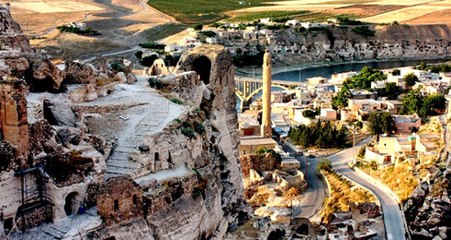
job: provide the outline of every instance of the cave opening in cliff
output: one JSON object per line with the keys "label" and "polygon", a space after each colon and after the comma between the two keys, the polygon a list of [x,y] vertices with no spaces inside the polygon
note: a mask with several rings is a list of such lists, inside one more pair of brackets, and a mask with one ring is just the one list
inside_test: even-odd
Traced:
{"label": "cave opening in cliff", "polygon": [[64,209],[67,216],[71,216],[72,215],[77,214],[80,204],[79,200],[78,202],[79,194],[76,192],[71,192],[66,196],[65,201]]}
{"label": "cave opening in cliff", "polygon": [[193,69],[199,75],[199,79],[205,83],[206,85],[210,83],[211,62],[210,59],[204,56],[202,56],[200,57],[195,59],[192,65],[193,65]]}

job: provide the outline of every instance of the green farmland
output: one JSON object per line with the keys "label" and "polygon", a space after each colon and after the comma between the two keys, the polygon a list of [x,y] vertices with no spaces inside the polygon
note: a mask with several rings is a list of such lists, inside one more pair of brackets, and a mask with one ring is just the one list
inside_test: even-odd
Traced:
{"label": "green farmland", "polygon": [[210,23],[214,22],[226,17],[225,12],[244,8],[259,6],[263,5],[264,2],[273,1],[275,0],[242,0],[244,1],[236,0],[149,0],[148,4],[162,12],[163,12],[172,16],[183,23],[189,24]]}

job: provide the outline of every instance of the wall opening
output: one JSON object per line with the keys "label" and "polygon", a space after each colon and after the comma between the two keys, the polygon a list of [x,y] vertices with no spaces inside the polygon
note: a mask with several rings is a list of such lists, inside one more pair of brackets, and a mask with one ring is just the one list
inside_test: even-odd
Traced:
{"label": "wall opening", "polygon": [[116,240],[116,237],[114,236],[109,237],[102,240]]}
{"label": "wall opening", "polygon": [[205,56],[198,57],[200,58],[195,59],[192,65],[193,67],[192,71],[193,70],[198,73],[199,79],[199,80],[203,81],[206,85],[210,83],[211,62],[210,59]]}
{"label": "wall opening", "polygon": [[137,206],[138,204],[138,199],[136,194],[134,194],[133,197],[133,202],[134,206]]}
{"label": "wall opening", "polygon": [[117,198],[115,201],[114,199],[114,211],[119,211],[119,203]]}
{"label": "wall opening", "polygon": [[4,220],[4,230],[5,234],[8,234],[12,229],[14,225],[14,218],[8,218]]}
{"label": "wall opening", "polygon": [[154,157],[154,161],[159,161],[159,153],[157,152],[155,152]]}
{"label": "wall opening", "polygon": [[80,206],[79,195],[77,192],[74,192],[70,193],[66,196],[65,201],[64,209],[67,216],[71,216],[72,215],[77,214]]}
{"label": "wall opening", "polygon": [[307,224],[303,224],[296,229],[296,233],[303,235],[308,235],[309,233],[309,226]]}

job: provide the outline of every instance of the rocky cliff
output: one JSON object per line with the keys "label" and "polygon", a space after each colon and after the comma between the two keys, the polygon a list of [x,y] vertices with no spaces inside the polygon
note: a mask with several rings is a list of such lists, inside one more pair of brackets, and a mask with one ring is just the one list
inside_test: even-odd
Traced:
{"label": "rocky cliff", "polygon": [[[159,95],[147,86],[140,86],[145,93],[154,97],[148,101],[155,101],[159,107],[142,101],[139,105],[147,106],[139,113],[144,115],[142,121],[148,125],[160,122],[161,129],[148,129],[139,123],[135,127],[137,137],[131,129],[130,139],[125,132],[120,134],[116,149],[107,161],[107,171],[112,177],[99,186],[99,192],[104,193],[97,196],[97,206],[104,223],[100,226],[85,233],[85,238],[96,239],[104,239],[109,237],[124,238],[168,239],[222,239],[228,230],[234,229],[246,212],[241,210],[242,200],[242,181],[237,152],[238,138],[234,90],[234,70],[230,53],[220,46],[201,46],[183,55],[177,67],[178,77],[168,77],[160,80],[165,87],[160,93],[172,99],[178,99],[183,105],[177,105]],[[86,125],[97,133],[117,128],[104,118],[113,110],[103,107],[102,117]],[[129,194],[123,194],[120,189],[124,182],[114,182],[125,173],[129,174],[129,181],[134,181],[138,186]],[[125,209],[142,208],[141,212],[132,216]],[[80,108],[79,114],[87,114],[96,107]],[[97,120],[103,123],[101,129],[92,128]],[[158,109],[162,106],[167,106],[166,110],[153,113],[152,109]],[[118,114],[125,116],[128,110],[116,110]],[[123,97],[120,104],[126,104],[127,100]],[[124,108],[140,107],[134,104]],[[97,105],[98,100],[89,104]],[[114,92],[112,98],[120,93]],[[141,101],[147,97],[138,97]],[[113,203],[117,201],[117,209]]]}
{"label": "rocky cliff", "polygon": [[451,33],[449,27],[445,25],[421,25],[415,26],[403,25],[377,26],[375,36],[370,36],[366,37],[358,34],[351,30],[350,27],[338,27],[319,29],[315,29],[298,32],[292,29],[284,31],[277,35],[273,45],[276,52],[285,53],[279,55],[279,60],[286,63],[292,63],[322,61],[340,61],[399,58],[449,58],[451,54],[451,45],[450,47]]}
{"label": "rocky cliff", "polygon": [[59,69],[47,59],[45,57],[38,53],[31,47],[27,38],[23,33],[20,27],[12,18],[10,12],[9,4],[4,5],[0,5],[0,68],[5,69],[0,77],[4,77],[9,74],[19,78],[25,78],[31,90],[41,91],[46,90],[56,91],[60,89],[61,83],[65,77],[65,73]]}

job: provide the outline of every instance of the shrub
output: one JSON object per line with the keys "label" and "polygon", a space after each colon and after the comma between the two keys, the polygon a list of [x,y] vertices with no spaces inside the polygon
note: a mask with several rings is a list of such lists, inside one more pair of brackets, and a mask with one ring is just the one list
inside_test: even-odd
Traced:
{"label": "shrub", "polygon": [[205,133],[205,128],[203,124],[198,122],[195,122],[194,124],[194,128],[195,132],[199,133],[197,134],[201,134]]}
{"label": "shrub", "polygon": [[392,71],[392,75],[395,76],[400,76],[401,72],[399,69],[395,69]]}
{"label": "shrub", "polygon": [[193,129],[189,127],[182,127],[181,131],[183,135],[187,136],[185,137],[193,138],[195,137],[195,133]]}
{"label": "shrub", "polygon": [[332,165],[330,160],[326,159],[321,159],[317,167],[317,171],[319,172],[320,171],[331,172],[332,170]]}
{"label": "shrub", "polygon": [[139,59],[141,59],[143,54],[143,51],[138,51],[136,52],[135,53],[135,57]]}
{"label": "shrub", "polygon": [[183,103],[180,99],[176,98],[173,98],[169,99],[170,101],[176,104],[182,105]]}
{"label": "shrub", "polygon": [[164,83],[157,79],[153,78],[149,78],[148,83],[149,81],[149,86],[152,88],[159,89],[163,88],[165,85]]}
{"label": "shrub", "polygon": [[164,49],[166,45],[155,42],[149,42],[145,43],[142,43],[138,45],[142,47],[144,48],[153,49],[160,49],[160,50]]}
{"label": "shrub", "polygon": [[67,32],[76,34],[86,36],[97,36],[101,34],[99,32],[94,30],[89,27],[88,27],[84,30],[79,29],[81,28],[69,26],[63,25],[65,26],[58,26],[57,29],[61,32]]}
{"label": "shrub", "polygon": [[369,26],[359,26],[354,28],[351,30],[355,33],[365,37],[374,37],[376,32],[368,27]]}

